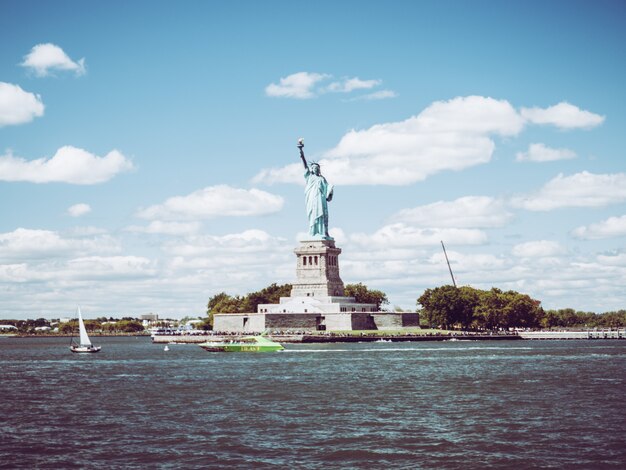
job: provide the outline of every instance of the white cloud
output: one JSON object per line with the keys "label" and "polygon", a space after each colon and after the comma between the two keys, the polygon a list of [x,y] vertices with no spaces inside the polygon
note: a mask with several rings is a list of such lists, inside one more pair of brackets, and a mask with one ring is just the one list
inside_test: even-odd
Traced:
{"label": "white cloud", "polygon": [[[500,272],[504,269],[508,268],[507,259],[492,254],[482,253],[465,253],[447,249],[446,251],[455,279],[464,282],[472,278],[470,273],[477,272]],[[443,250],[440,250],[429,257],[428,262],[432,265],[440,268],[441,272],[447,271],[447,262]]]}
{"label": "white cloud", "polygon": [[[93,301],[92,297],[102,292],[110,296],[110,285],[105,286],[99,283],[106,280],[113,282],[117,282],[123,279],[123,283],[113,288],[116,292],[116,296],[120,296],[126,282],[130,279],[145,278],[153,277],[156,272],[155,263],[147,258],[135,256],[88,256],[53,262],[46,260],[35,263],[8,264],[0,265],[0,282],[13,283],[23,283],[27,286],[31,283],[41,284],[45,285],[51,294],[61,292],[66,298],[60,301],[66,303],[69,289],[73,297],[80,291],[84,290],[83,296],[89,296],[89,302]],[[111,309],[111,297],[102,299],[105,309]],[[32,295],[42,296],[40,288],[37,294]],[[97,287],[94,291],[95,286],[93,281],[97,282]]]}
{"label": "white cloud", "polygon": [[0,265],[0,282],[13,283],[23,283],[33,279],[33,273],[29,272],[28,264],[24,263],[16,263],[14,264],[4,263]]}
{"label": "white cloud", "polygon": [[356,77],[336,82],[331,83],[327,88],[328,91],[335,92],[349,93],[355,90],[370,89],[379,85],[383,81],[379,80],[362,80]]}
{"label": "white cloud", "polygon": [[55,231],[18,228],[12,232],[0,233],[0,259],[7,260],[36,259],[49,258],[47,259],[65,258],[93,253],[119,252],[120,248],[119,243],[108,235],[95,236],[91,238],[79,237],[64,237]]}
{"label": "white cloud", "polygon": [[156,272],[152,261],[148,258],[136,256],[89,256],[91,257],[76,258],[68,261],[67,266],[67,271],[69,277],[83,279],[96,279],[100,278],[113,279],[151,276]]}
{"label": "white cloud", "polygon": [[0,82],[0,126],[23,124],[31,121],[36,117],[41,117],[44,113],[44,106],[39,95],[24,91],[20,86],[4,82]]}
{"label": "white cloud", "polygon": [[302,99],[312,98],[316,94],[313,89],[317,83],[330,77],[326,74],[303,72],[299,72],[280,79],[279,84],[272,83],[266,87],[265,91],[267,96],[276,97],[282,97]]}
{"label": "white cloud", "polygon": [[[338,227],[334,227],[329,229],[329,233],[332,238],[334,238],[337,244],[341,244],[347,241],[347,237],[343,229]],[[297,240],[302,240],[308,238],[308,232],[305,232],[298,234]]]}
{"label": "white cloud", "polygon": [[559,175],[547,183],[540,190],[530,194],[516,197],[511,200],[511,205],[533,211],[546,211],[566,207],[598,207],[620,202],[626,201],[626,174],[622,173],[610,174],[593,174],[583,170],[583,172],[568,176]]}
{"label": "white cloud", "polygon": [[626,215],[619,217],[611,217],[603,221],[587,226],[582,226],[577,228],[572,232],[574,236],[584,239],[601,239],[626,236]]}
{"label": "white cloud", "polygon": [[133,169],[132,163],[122,154],[118,150],[113,150],[103,157],[99,157],[82,149],[71,146],[64,146],[57,150],[54,156],[50,159],[42,158],[30,161],[14,156],[10,153],[0,157],[0,181],[23,181],[35,183],[63,182],[72,184],[87,185],[100,183],[108,181],[118,173]]}
{"label": "white cloud", "polygon": [[29,54],[24,57],[24,61],[20,65],[35,71],[36,75],[43,77],[49,75],[52,70],[63,70],[72,71],[78,76],[82,75],[86,72],[84,58],[74,62],[59,46],[49,43],[44,44],[39,44],[33,47]]}
{"label": "white cloud", "polygon": [[626,253],[614,253],[609,255],[604,254],[602,255],[598,255],[597,259],[599,263],[603,265],[612,266],[617,266],[626,267]]}
{"label": "white cloud", "polygon": [[[295,256],[290,247],[285,248],[285,241],[257,230],[217,237],[191,235],[168,241],[159,247],[166,256],[160,259],[130,254],[109,256],[106,244],[102,238],[71,239],[53,232],[41,231],[21,231],[0,236],[0,290],[11,293],[10,298],[3,299],[1,310],[6,313],[13,311],[28,315],[34,310],[43,313],[42,306],[46,308],[47,316],[59,316],[71,298],[71,303],[88,304],[83,310],[118,316],[154,312],[164,316],[204,315],[206,303],[210,296],[222,290],[234,294],[243,294],[266,286],[270,281],[285,282],[292,279],[295,272]],[[24,242],[19,254],[15,245],[20,240]],[[47,245],[37,253],[33,251],[43,245]],[[141,250],[152,248],[146,245]]]}
{"label": "white cloud", "polygon": [[190,235],[198,232],[201,226],[200,222],[165,222],[156,220],[151,222],[146,227],[138,226],[129,226],[126,231],[133,232],[154,234],[175,235]]}
{"label": "white cloud", "polygon": [[[228,234],[223,236],[205,235],[196,235],[187,237],[184,241],[169,242],[165,247],[165,251],[173,255],[186,257],[207,256],[213,256],[219,254],[227,257],[237,254],[240,256],[247,256],[251,253],[263,253],[267,250],[269,253],[278,247],[283,245],[284,240],[273,237],[264,231],[256,229],[252,229],[239,233]],[[257,258],[255,257],[254,264],[262,262],[263,257]]]}
{"label": "white cloud", "polygon": [[249,216],[269,214],[280,211],[283,207],[284,201],[282,197],[256,189],[249,190],[236,188],[225,185],[208,187],[194,192],[186,196],[178,196],[167,199],[163,204],[155,205],[139,211],[138,216],[148,219],[209,218],[224,216]]}
{"label": "white cloud", "polygon": [[97,235],[102,235],[108,232],[104,229],[100,228],[91,226],[77,226],[69,229],[67,232],[70,236],[83,237]]}
{"label": "white cloud", "polygon": [[252,178],[252,183],[257,184],[266,183],[264,184],[287,183],[294,183],[302,185],[304,184],[304,177],[303,179],[304,172],[302,163],[293,163],[281,168],[275,168],[263,169]]}
{"label": "white cloud", "polygon": [[[583,310],[587,309],[601,312],[622,307],[624,300],[623,286],[626,282],[626,257],[622,255],[600,256],[589,254],[572,253],[555,241],[541,240],[515,245],[513,257],[507,253],[497,254],[488,252],[489,246],[479,247],[475,246],[459,249],[457,242],[444,238],[453,273],[458,285],[470,285],[481,290],[496,287],[505,290],[511,289],[526,293],[543,302],[544,308],[559,308],[572,307]],[[373,240],[364,240],[364,244],[342,243],[342,278],[344,282],[363,281],[370,287],[386,291],[393,305],[411,306],[424,289],[451,282],[445,259],[438,240],[433,237],[431,245],[416,245],[385,240],[381,243],[367,243]]]}
{"label": "white cloud", "polygon": [[538,241],[531,241],[515,245],[512,249],[512,254],[517,257],[524,258],[531,258],[552,257],[564,254],[566,251],[558,242],[546,240],[540,240]]}
{"label": "white cloud", "polygon": [[[429,176],[444,170],[459,170],[490,161],[495,145],[490,136],[494,134],[504,136],[517,135],[522,129],[525,122],[507,101],[477,96],[469,96],[434,103],[419,114],[404,121],[376,125],[366,130],[359,131],[353,130],[344,135],[337,146],[328,152],[321,161],[322,171],[329,180],[336,184],[375,184],[404,185],[423,180]],[[296,173],[294,164],[280,169],[265,169],[256,176],[255,180],[270,183],[286,181],[301,182],[301,171]]]}
{"label": "white cloud", "polygon": [[510,220],[512,214],[507,212],[502,201],[490,197],[480,196],[469,196],[459,198],[453,201],[440,201],[430,204],[409,209],[404,209],[393,215],[391,220],[422,227],[445,227],[470,228],[501,227]]}
{"label": "white cloud", "polygon": [[193,279],[203,279],[203,290],[212,285],[216,292],[224,291],[234,294],[242,294],[265,286],[270,282],[287,282],[293,280],[295,272],[295,257],[290,246],[286,246],[285,239],[274,237],[261,230],[248,230],[243,232],[228,234],[223,236],[203,235],[194,235],[172,241],[164,245],[163,250],[172,257],[166,268],[177,277],[187,275]]}
{"label": "white cloud", "polygon": [[486,243],[487,237],[483,231],[473,229],[445,228],[434,228],[422,229],[408,226],[402,223],[395,223],[383,227],[372,234],[354,234],[350,236],[350,241],[364,247],[371,249],[412,247],[434,245],[439,245],[442,240],[458,245],[476,245]]}
{"label": "white cloud", "polygon": [[397,93],[391,90],[381,90],[372,93],[352,98],[348,101],[360,101],[364,100],[369,101],[386,99],[398,97]]}
{"label": "white cloud", "polygon": [[72,206],[68,208],[68,214],[72,216],[73,217],[79,217],[88,213],[91,212],[91,207],[87,204],[83,203],[79,203]]}
{"label": "white cloud", "polygon": [[541,143],[534,143],[529,146],[528,152],[520,152],[516,154],[516,161],[523,161],[542,162],[562,160],[576,158],[576,153],[568,149],[560,148],[562,149],[556,149],[548,147]]}
{"label": "white cloud", "polygon": [[468,96],[466,97],[459,97],[446,101],[435,102],[418,115],[416,121],[417,130],[447,133],[451,132],[485,134],[499,134],[505,136],[516,136],[522,129],[525,123],[508,101],[479,96]]}
{"label": "white cloud", "polygon": [[[347,78],[332,82],[324,87],[321,83],[332,78],[330,74],[324,74],[308,72],[299,72],[280,79],[278,84],[272,83],[265,88],[266,95],[272,97],[280,97],[302,99],[313,98],[325,93],[351,93],[358,90],[364,90],[371,89],[380,85],[382,81],[378,79],[364,80],[357,77]],[[360,99],[382,99],[396,96],[394,92],[388,90],[384,90],[361,97]]]}
{"label": "white cloud", "polygon": [[597,126],[604,122],[605,117],[579,108],[566,102],[562,102],[555,105],[544,109],[539,107],[527,108],[522,108],[520,112],[523,117],[534,124],[546,124],[553,125],[562,129],[588,128],[592,128]]}
{"label": "white cloud", "polygon": [[48,256],[52,254],[64,253],[69,251],[71,247],[67,240],[63,240],[56,232],[45,230],[35,230],[19,228],[11,232],[0,234],[0,258],[4,259],[27,258],[36,258],[39,256]]}

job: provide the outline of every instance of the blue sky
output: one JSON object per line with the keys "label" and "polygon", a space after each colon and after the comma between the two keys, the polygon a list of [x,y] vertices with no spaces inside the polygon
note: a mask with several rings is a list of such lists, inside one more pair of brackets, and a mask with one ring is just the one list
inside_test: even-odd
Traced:
{"label": "blue sky", "polygon": [[342,280],[386,291],[392,306],[412,310],[423,290],[451,282],[440,244],[443,239],[458,284],[484,288],[515,289],[542,301],[544,308],[566,308],[601,312],[626,308],[626,178],[623,150],[626,146],[626,3],[615,1],[502,2],[498,1],[184,2],[0,1],[0,318],[56,317],[70,314],[79,303],[85,316],[156,314],[171,317],[204,314],[209,297],[221,291],[238,295],[295,279],[295,248],[306,229],[302,174],[296,143],[303,136],[307,157],[321,162],[322,172],[336,188],[330,207],[330,231],[343,251],[340,260]]}

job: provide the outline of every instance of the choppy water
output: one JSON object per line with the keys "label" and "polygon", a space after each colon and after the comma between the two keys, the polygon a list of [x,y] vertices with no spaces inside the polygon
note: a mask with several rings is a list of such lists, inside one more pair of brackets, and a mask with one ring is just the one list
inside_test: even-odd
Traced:
{"label": "choppy water", "polygon": [[91,356],[70,353],[66,338],[26,339],[0,338],[0,468],[276,468],[396,468],[417,469],[514,468],[626,468],[626,341],[543,341],[416,343],[371,343],[344,345],[288,345],[285,352],[264,354],[209,353],[194,345],[171,345],[168,353],[145,338],[96,338],[104,350]]}

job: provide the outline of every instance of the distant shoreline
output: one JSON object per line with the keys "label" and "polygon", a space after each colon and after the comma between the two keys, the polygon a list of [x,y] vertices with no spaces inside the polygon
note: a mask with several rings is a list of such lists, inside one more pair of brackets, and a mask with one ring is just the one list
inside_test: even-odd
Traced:
{"label": "distant shoreline", "polygon": [[[369,332],[338,332],[314,333],[308,332],[267,334],[276,341],[287,343],[301,343],[305,344],[320,343],[390,342],[457,341],[491,341],[514,340],[571,340],[626,339],[626,329],[618,329],[594,330],[542,330],[529,332],[501,333],[474,333],[460,332],[430,333],[410,332],[404,333],[400,332],[388,333],[381,331],[375,333]],[[257,334],[259,333],[223,333],[160,335],[153,336],[148,332],[143,333],[108,333],[104,334],[90,333],[92,338],[118,337],[152,337],[152,342],[157,344],[180,343],[198,344],[209,340],[229,338],[240,336]],[[77,336],[70,334],[49,333],[39,334],[0,334],[0,337],[11,338],[69,338]]]}
{"label": "distant shoreline", "polygon": [[[33,334],[16,333],[14,334],[0,334],[0,336],[8,337],[21,338],[64,338],[78,337],[78,335],[55,333]],[[150,337],[150,333],[111,333],[101,334],[90,332],[89,333],[90,338],[97,337]]]}

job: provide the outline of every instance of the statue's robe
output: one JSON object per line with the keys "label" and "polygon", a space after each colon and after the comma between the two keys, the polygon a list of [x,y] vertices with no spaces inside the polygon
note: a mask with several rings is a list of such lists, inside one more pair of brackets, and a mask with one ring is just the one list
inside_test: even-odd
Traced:
{"label": "statue's robe", "polygon": [[332,185],[329,184],[324,177],[320,175],[316,175],[307,168],[304,173],[305,181],[305,200],[306,208],[309,224],[309,235],[317,237],[327,237],[328,213],[328,207],[327,200],[328,196],[332,190]]}

